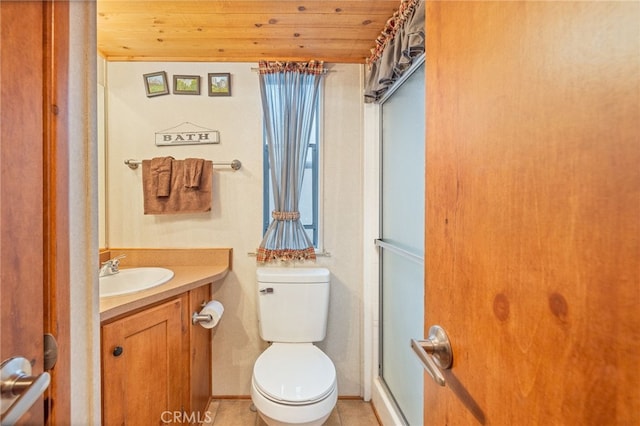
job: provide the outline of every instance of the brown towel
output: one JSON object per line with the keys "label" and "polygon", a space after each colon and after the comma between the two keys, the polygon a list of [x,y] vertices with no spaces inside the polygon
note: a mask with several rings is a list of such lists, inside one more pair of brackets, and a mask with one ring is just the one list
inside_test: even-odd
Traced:
{"label": "brown towel", "polygon": [[[172,167],[170,193],[168,197],[157,197],[153,192],[153,180],[144,178],[145,161],[143,161],[143,186],[144,214],[163,214],[196,213],[211,211],[212,191],[213,166],[211,161],[203,161],[203,165],[199,184],[199,188],[185,188],[184,175],[185,160],[172,160]],[[148,163],[146,167],[151,166]]]}
{"label": "brown towel", "polygon": [[199,188],[202,172],[204,161],[203,159],[193,158],[186,158],[184,161],[184,176],[183,174],[184,184],[185,188]]}
{"label": "brown towel", "polygon": [[[152,159],[150,165],[151,177],[156,191],[151,191],[158,197],[166,197],[170,195],[171,186],[172,164],[173,157],[157,157]],[[143,180],[144,178],[144,166],[143,168]]]}

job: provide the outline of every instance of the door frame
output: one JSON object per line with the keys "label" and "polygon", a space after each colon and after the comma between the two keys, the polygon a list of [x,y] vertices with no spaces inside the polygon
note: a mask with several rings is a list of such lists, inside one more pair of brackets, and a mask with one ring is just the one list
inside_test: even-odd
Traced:
{"label": "door frame", "polygon": [[56,363],[51,372],[51,384],[45,395],[47,424],[64,424],[70,422],[70,402],[68,390],[70,386],[69,273],[69,254],[68,159],[68,50],[69,4],[65,2],[47,2],[44,7],[45,20],[44,27],[45,34],[43,107],[44,111],[43,135],[44,217],[44,304],[43,308],[45,333],[53,335],[59,349]]}
{"label": "door frame", "polygon": [[70,275],[69,279],[70,339],[70,359],[73,366],[68,396],[73,407],[70,424],[101,424],[99,300],[98,279],[99,260],[98,255],[98,203],[97,96],[97,74],[96,1],[69,1],[69,47],[68,76],[68,94],[69,105],[68,130],[68,181],[69,213],[69,267]]}

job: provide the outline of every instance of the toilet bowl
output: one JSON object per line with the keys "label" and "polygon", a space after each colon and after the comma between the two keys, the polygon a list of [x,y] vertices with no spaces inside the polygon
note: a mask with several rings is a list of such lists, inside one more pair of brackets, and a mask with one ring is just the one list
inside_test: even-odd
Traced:
{"label": "toilet bowl", "polygon": [[337,401],[337,385],[335,368],[329,357],[313,344],[307,343],[274,343],[257,359],[253,371],[251,397],[261,417],[269,426],[298,425],[311,426],[322,425],[330,415]]}
{"label": "toilet bowl", "polygon": [[322,425],[331,414],[338,398],[338,389],[336,379],[336,370],[329,357],[311,343],[274,343],[258,357],[254,365],[251,383],[251,397],[260,415],[268,425],[302,425],[309,426]]}
{"label": "toilet bowl", "polygon": [[338,392],[335,366],[329,357],[312,343],[325,339],[329,297],[329,271],[324,268],[257,268],[260,336],[272,344],[256,359],[253,370],[251,389],[251,398],[261,418],[270,426],[296,425],[301,426],[320,426],[327,420],[336,404]]}

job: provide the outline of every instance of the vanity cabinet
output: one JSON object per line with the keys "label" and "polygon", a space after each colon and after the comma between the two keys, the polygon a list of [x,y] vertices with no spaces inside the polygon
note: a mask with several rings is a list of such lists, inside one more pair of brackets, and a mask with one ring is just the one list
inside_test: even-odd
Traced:
{"label": "vanity cabinet", "polygon": [[104,425],[145,425],[169,423],[198,424],[202,421],[211,393],[211,330],[190,323],[192,313],[201,309],[201,304],[209,299],[211,285],[205,285],[102,324],[101,343],[102,373],[102,416]]}

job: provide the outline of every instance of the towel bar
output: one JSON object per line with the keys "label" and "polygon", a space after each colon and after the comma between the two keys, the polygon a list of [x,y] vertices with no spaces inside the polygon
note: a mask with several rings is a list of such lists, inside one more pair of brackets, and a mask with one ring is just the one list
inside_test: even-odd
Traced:
{"label": "towel bar", "polygon": [[[215,166],[230,166],[234,170],[239,170],[242,164],[239,160],[235,159],[230,162],[211,162]],[[137,169],[142,162],[141,160],[129,159],[124,160],[124,164],[128,166],[129,168],[133,170]]]}

